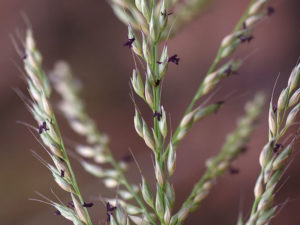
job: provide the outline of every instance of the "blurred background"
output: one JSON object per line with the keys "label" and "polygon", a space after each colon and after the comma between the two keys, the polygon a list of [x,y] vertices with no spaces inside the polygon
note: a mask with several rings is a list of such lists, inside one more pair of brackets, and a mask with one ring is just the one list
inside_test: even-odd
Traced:
{"label": "blurred background", "polygon": [[[117,20],[106,1],[86,0],[67,1],[51,0],[0,0],[1,27],[0,44],[0,135],[1,147],[0,170],[0,223],[5,225],[70,224],[62,218],[53,215],[53,208],[27,199],[36,196],[33,191],[38,191],[52,198],[50,188],[54,189],[61,199],[68,202],[68,196],[56,186],[50,173],[32,156],[30,149],[35,150],[43,156],[47,157],[29,132],[23,126],[16,124],[17,119],[35,124],[22,102],[12,89],[17,87],[26,93],[26,88],[18,68],[22,63],[15,51],[10,38],[19,29],[24,31],[26,27],[20,13],[25,12],[31,21],[38,47],[43,55],[45,71],[51,70],[56,60],[63,59],[70,63],[74,73],[82,82],[84,87],[82,95],[86,102],[88,110],[103,131],[110,136],[111,146],[116,157],[121,158],[128,153],[128,147],[132,149],[144,172],[150,180],[154,177],[150,152],[135,132],[133,126],[133,106],[129,97],[129,80],[133,66],[133,61],[130,51],[122,46],[127,37],[127,27]],[[205,159],[216,154],[224,141],[227,133],[234,129],[237,117],[243,115],[243,104],[259,90],[266,91],[269,100],[277,75],[280,74],[275,96],[283,88],[286,83],[291,70],[296,63],[300,54],[300,27],[299,0],[273,1],[275,13],[272,17],[268,18],[255,29],[253,42],[242,45],[234,55],[248,59],[237,75],[221,82],[221,89],[213,100],[221,100],[229,93],[236,91],[226,102],[220,112],[209,117],[196,125],[179,147],[177,169],[173,180],[177,196],[177,208],[188,195],[193,185],[203,173]],[[181,59],[179,67],[171,64],[164,83],[163,104],[172,117],[172,127],[176,126],[214,57],[223,37],[231,31],[250,1],[230,0],[215,0],[205,12],[182,30],[176,37],[168,42],[170,54],[178,54]],[[235,224],[240,209],[248,216],[253,199],[253,186],[259,172],[258,155],[267,138],[267,108],[260,120],[261,123],[248,146],[248,151],[235,162],[234,166],[241,171],[236,175],[225,174],[200,208],[189,217],[186,223],[190,225],[203,224]],[[298,142],[292,163],[276,194],[275,203],[281,206],[288,199],[287,203],[271,223],[275,225],[287,224],[292,225],[300,225],[300,181],[299,177],[300,163]],[[115,192],[106,190],[100,181],[85,173],[74,159],[73,164],[81,190],[88,201],[93,201],[97,205],[91,209],[95,224],[105,224],[105,209],[102,203],[96,200],[100,193],[104,196],[114,196]],[[64,137],[78,141],[78,137],[71,132],[63,118],[59,115],[59,122],[62,128]],[[139,175],[136,166],[132,163],[128,176],[131,181],[139,182]],[[141,108],[146,106],[141,102]],[[146,117],[151,117],[149,111]]]}

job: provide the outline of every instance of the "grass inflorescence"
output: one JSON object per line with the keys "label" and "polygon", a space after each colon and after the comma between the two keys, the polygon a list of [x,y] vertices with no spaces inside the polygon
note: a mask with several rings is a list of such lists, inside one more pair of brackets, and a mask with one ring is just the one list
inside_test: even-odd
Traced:
{"label": "grass inflorescence", "polygon": [[[117,17],[128,26],[128,35],[123,47],[128,47],[132,52],[135,64],[130,81],[134,94],[147,105],[153,116],[153,123],[147,122],[134,99],[134,110],[133,125],[137,134],[144,142],[153,160],[153,172],[155,179],[150,182],[142,173],[140,168],[141,179],[140,184],[134,184],[129,181],[126,174],[128,164],[126,159],[118,161],[110,148],[108,136],[100,131],[95,122],[89,115],[80,94],[81,83],[73,75],[69,65],[65,62],[57,62],[48,78],[42,67],[42,57],[36,46],[33,36],[32,30],[28,29],[24,46],[25,55],[23,59],[27,85],[31,100],[26,99],[26,105],[37,123],[37,131],[43,144],[53,163],[49,163],[36,154],[36,156],[50,171],[59,187],[68,193],[72,204],[69,207],[40,195],[46,202],[56,208],[56,213],[77,225],[92,224],[87,208],[94,204],[85,202],[80,192],[56,118],[50,98],[53,87],[61,96],[59,108],[75,133],[85,138],[86,143],[75,145],[75,151],[83,168],[90,174],[103,181],[107,189],[117,188],[117,198],[104,198],[106,205],[107,223],[113,224],[128,225],[133,222],[138,225],[145,224],[180,225],[203,201],[210,193],[219,178],[227,171],[234,173],[239,172],[232,167],[233,162],[242,154],[256,127],[261,113],[265,105],[265,96],[261,93],[257,93],[252,100],[245,104],[245,115],[238,119],[236,129],[228,135],[224,144],[217,155],[205,161],[206,170],[192,189],[189,195],[175,213],[174,210],[176,195],[171,178],[176,174],[177,151],[182,141],[195,124],[222,109],[223,101],[212,102],[211,98],[220,82],[236,73],[245,62],[241,57],[231,58],[232,54],[243,44],[251,42],[254,30],[261,20],[275,12],[267,0],[252,0],[232,31],[222,39],[216,56],[194,96],[190,101],[174,133],[170,132],[169,113],[161,98],[164,78],[168,75],[168,65],[181,66],[180,54],[171,54],[166,41],[177,34],[179,30],[203,10],[210,1],[202,0],[193,0],[182,2],[175,0],[110,0],[109,3]],[[296,134],[282,142],[291,126],[297,124],[296,117],[300,109],[300,92],[298,86],[300,75],[300,63],[291,72],[287,85],[280,94],[276,103],[272,97],[269,108],[269,139],[261,152],[259,159],[261,170],[254,187],[254,200],[250,215],[245,217],[239,216],[238,225],[257,225],[268,224],[277,211],[277,207],[273,202],[275,195],[275,188],[282,177],[291,157],[297,136]],[[154,190],[149,184],[154,184]]]}

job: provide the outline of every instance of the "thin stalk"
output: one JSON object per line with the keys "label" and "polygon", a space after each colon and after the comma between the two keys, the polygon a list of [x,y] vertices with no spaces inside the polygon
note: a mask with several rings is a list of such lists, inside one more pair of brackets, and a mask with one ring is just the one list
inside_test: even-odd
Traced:
{"label": "thin stalk", "polygon": [[250,216],[252,216],[256,213],[256,209],[259,203],[261,198],[259,198],[255,199],[255,200],[252,207]]}
{"label": "thin stalk", "polygon": [[244,146],[247,144],[250,139],[251,135],[254,131],[255,125],[254,125],[258,118],[260,114],[265,103],[262,95],[258,93],[252,101],[245,103],[250,107],[246,107],[245,111],[245,115],[237,120],[237,126],[235,130],[227,136],[226,140],[222,147],[220,152],[215,156],[209,159],[206,163],[206,170],[203,175],[196,184],[193,188],[191,192],[183,204],[182,203],[181,210],[189,206],[191,211],[201,204],[204,199],[206,198],[210,191],[216,183],[217,179],[225,173],[230,167],[233,161],[238,158],[243,151]]}
{"label": "thin stalk", "polygon": [[[181,208],[187,207],[188,205],[192,204],[192,203],[194,199],[197,194],[197,192],[199,189],[206,181],[211,180],[215,180],[224,173],[215,174],[210,171],[212,170],[206,170],[201,179],[197,182],[192,191],[186,200],[183,204]],[[228,154],[225,152],[221,152],[216,158],[216,162],[221,162],[226,159],[227,156],[228,158]]]}
{"label": "thin stalk", "polygon": [[253,3],[257,1],[258,0],[251,0],[251,1],[248,6],[248,7],[238,22],[235,27],[233,31],[235,32],[236,31],[240,29],[241,28],[244,21],[247,17],[248,16],[248,12]]}
{"label": "thin stalk", "polygon": [[[164,169],[164,162],[162,159],[162,147],[163,149],[161,138],[161,134],[159,129],[158,118],[156,117],[153,118],[154,122],[154,129],[156,136],[158,139],[159,146],[156,146],[156,159],[159,163],[162,169],[163,167]],[[152,68],[155,74],[156,79],[158,80],[159,78],[158,67],[157,63],[158,49],[158,42],[154,42],[153,45],[153,68]],[[159,83],[154,89],[154,111],[159,112],[160,112],[160,91],[161,87]],[[159,219],[162,225],[163,224],[164,225],[164,221],[160,219],[159,213],[158,213],[155,208],[155,213]],[[159,186],[159,189],[163,192],[165,192],[165,187],[163,186]]]}
{"label": "thin stalk", "polygon": [[[191,102],[188,106],[182,118],[190,112],[193,108],[202,95],[202,91],[203,91],[205,77],[207,77],[210,73],[214,71],[217,65],[221,60],[221,49],[222,51],[221,45],[219,49],[218,48],[217,54],[214,60],[204,78],[197,90]],[[245,19],[248,15],[248,12],[251,6],[256,0],[251,0],[250,4],[234,28],[233,31],[234,32],[240,29]],[[172,141],[176,139],[180,131],[180,127],[178,126],[173,136]],[[170,148],[170,145],[169,144],[163,156],[164,160],[167,156]]]}
{"label": "thin stalk", "polygon": [[[108,154],[108,162],[112,165],[115,170],[117,170],[122,181],[122,182],[129,192],[132,194],[136,201],[143,210],[145,213],[149,221],[154,225],[156,224],[148,212],[146,206],[134,190],[132,186],[128,181],[125,175],[123,170],[115,159],[111,151],[107,145],[105,149],[106,151],[107,156]],[[101,141],[100,142],[101,144]]]}
{"label": "thin stalk", "polygon": [[189,196],[183,204],[181,208],[182,208],[186,207],[192,203],[194,198],[196,195],[197,190],[203,185],[205,181],[209,179],[210,175],[209,171],[206,171],[206,172],[203,176],[200,181],[197,182]]}
{"label": "thin stalk", "polygon": [[[191,102],[187,108],[184,114],[185,115],[186,115],[190,112],[191,112],[192,109],[195,105],[197,101],[201,96],[203,89],[204,85],[203,87],[203,82],[202,82],[199,87]],[[220,50],[219,48],[218,53],[212,64],[209,69],[207,73],[207,75],[211,73],[215,68],[218,63],[219,63],[220,59],[220,55],[221,49]]]}
{"label": "thin stalk", "polygon": [[[157,146],[157,154],[159,161],[161,157],[161,152],[162,148],[161,144],[161,135],[159,130],[158,119],[159,118],[155,117],[153,118],[154,124],[154,130],[157,137],[159,141],[159,146]],[[159,79],[158,69],[157,62],[158,48],[158,44],[156,41],[154,44],[153,42],[153,47],[152,52],[153,50],[153,71],[157,80]],[[154,88],[154,112],[160,112],[160,83],[158,86]]]}
{"label": "thin stalk", "polygon": [[116,161],[111,153],[112,152],[108,152],[108,159],[111,165],[117,170],[122,181],[122,182],[131,194],[132,194],[136,201],[143,210],[148,220],[154,225],[156,224],[152,217],[151,216],[148,212],[148,211],[142,200],[140,198],[129,183],[118,163]]}
{"label": "thin stalk", "polygon": [[[72,178],[71,183],[72,181],[72,185],[82,205],[83,203],[84,205],[84,201],[78,186],[75,175],[71,166],[67,152],[64,145],[61,133],[56,119],[55,115],[53,115],[53,122],[57,131],[61,141],[62,150],[63,156],[64,154],[64,159],[67,165],[70,172]],[[87,216],[88,220],[88,225],[92,225],[91,219],[87,209],[85,207],[84,210]]]}

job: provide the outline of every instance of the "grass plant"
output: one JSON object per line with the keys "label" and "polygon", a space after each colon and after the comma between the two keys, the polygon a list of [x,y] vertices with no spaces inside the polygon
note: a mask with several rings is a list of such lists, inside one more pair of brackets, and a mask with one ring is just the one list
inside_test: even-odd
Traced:
{"label": "grass plant", "polygon": [[[140,184],[134,184],[129,181],[126,174],[128,164],[126,159],[118,161],[110,148],[108,135],[100,131],[93,119],[89,116],[84,103],[80,96],[80,84],[73,75],[70,66],[65,62],[57,62],[48,77],[42,67],[42,57],[36,46],[32,30],[28,28],[24,44],[24,69],[30,99],[23,97],[26,106],[37,123],[36,130],[53,163],[49,163],[37,155],[36,156],[50,171],[59,187],[68,193],[72,204],[67,206],[59,202],[55,202],[41,195],[43,201],[55,207],[57,213],[76,225],[93,225],[87,208],[93,204],[85,202],[80,190],[61,134],[50,99],[53,88],[61,97],[59,107],[73,131],[86,139],[86,143],[75,145],[75,151],[83,168],[97,179],[101,179],[108,189],[117,188],[117,198],[105,198],[107,213],[106,223],[110,224],[128,225],[132,223],[139,225],[157,224],[168,225],[182,225],[189,214],[197,208],[210,193],[211,189],[217,184],[217,180],[227,171],[235,172],[231,165],[242,153],[258,123],[258,119],[265,105],[265,96],[261,93],[255,93],[253,99],[245,104],[245,114],[237,120],[236,129],[228,135],[224,144],[217,155],[206,161],[206,171],[192,189],[189,195],[176,212],[174,210],[176,195],[171,178],[176,172],[176,152],[180,147],[180,143],[196,123],[222,109],[223,102],[211,102],[210,98],[222,80],[236,73],[244,63],[243,59],[230,57],[241,45],[252,40],[253,31],[259,23],[274,12],[268,0],[251,0],[248,7],[232,31],[221,42],[215,58],[185,111],[174,133],[170,132],[168,115],[173,112],[168,112],[161,99],[164,78],[168,73],[168,66],[171,62],[178,66],[181,58],[176,54],[170,56],[167,41],[178,33],[180,29],[195,17],[209,4],[209,0],[190,0],[181,2],[177,0],[108,0],[114,13],[128,28],[128,39],[124,46],[132,50],[135,66],[132,71],[131,84],[133,92],[132,97],[135,109],[133,124],[138,136],[143,139],[154,161],[153,166],[154,181],[147,180],[141,172]],[[271,99],[269,109],[269,139],[262,149],[259,159],[261,171],[254,186],[254,197],[251,215],[240,216],[237,225],[258,225],[269,224],[279,208],[274,204],[275,190],[291,159],[298,133],[286,138],[290,127],[297,124],[296,117],[300,109],[300,91],[298,87],[300,75],[300,63],[292,69],[287,85],[281,92],[277,101]],[[135,95],[146,104],[153,115],[153,125],[145,120],[135,101]],[[155,184],[155,191],[150,188],[150,183]]]}

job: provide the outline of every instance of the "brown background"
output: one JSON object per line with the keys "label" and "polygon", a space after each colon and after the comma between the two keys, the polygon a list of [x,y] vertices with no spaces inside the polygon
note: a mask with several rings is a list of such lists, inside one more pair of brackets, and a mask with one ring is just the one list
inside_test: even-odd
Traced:
{"label": "brown background", "polygon": [[[70,224],[63,219],[52,215],[53,209],[46,205],[27,200],[31,197],[35,197],[35,190],[52,197],[49,189],[53,188],[61,198],[67,201],[66,195],[56,187],[51,176],[45,168],[31,156],[30,149],[34,149],[46,157],[40,147],[25,128],[16,124],[17,119],[34,124],[33,120],[11,88],[19,88],[25,92],[26,88],[15,65],[22,65],[10,41],[10,35],[15,34],[16,29],[24,30],[25,26],[20,14],[23,10],[28,16],[33,26],[38,46],[44,57],[44,64],[46,71],[50,70],[57,59],[67,60],[71,65],[76,76],[82,80],[84,87],[82,95],[86,101],[90,113],[97,121],[101,130],[109,134],[111,139],[111,146],[117,158],[121,158],[131,147],[149,179],[153,179],[150,152],[136,134],[133,127],[133,109],[129,96],[129,79],[133,65],[131,53],[121,45],[126,39],[126,27],[116,19],[106,1],[96,0],[61,1],[57,0],[0,0],[0,50],[0,135],[1,147],[0,170],[0,225]],[[178,167],[173,179],[177,195],[177,203],[182,202],[204,170],[203,164],[206,158],[217,153],[224,140],[226,133],[233,130],[236,118],[242,114],[244,102],[252,97],[257,90],[265,90],[269,96],[277,75],[281,73],[276,94],[285,84],[292,67],[296,64],[300,51],[300,33],[299,0],[274,1],[276,14],[259,25],[254,34],[255,38],[250,44],[244,44],[234,56],[244,57],[250,56],[237,75],[222,82],[221,90],[214,99],[219,100],[233,90],[236,91],[219,113],[198,124],[182,143],[178,152]],[[173,128],[177,125],[180,117],[212,61],[223,36],[229,33],[246,7],[249,1],[233,0],[217,0],[203,15],[183,29],[178,36],[168,42],[170,54],[177,53],[181,57],[180,66],[171,65],[164,84],[163,103],[167,111],[171,113]],[[235,224],[239,208],[247,215],[253,199],[253,185],[259,171],[258,154],[267,139],[267,117],[265,113],[249,147],[249,151],[234,164],[241,172],[237,176],[225,175],[197,212],[191,215],[186,224],[228,224]],[[300,224],[300,185],[299,176],[300,162],[298,154],[300,148],[296,148],[293,164],[289,167],[274,201],[281,206],[286,199],[290,200],[271,224],[277,225],[285,224],[294,225]],[[102,196],[114,196],[114,192],[107,192],[99,181],[83,172],[77,162],[73,160],[80,186],[87,201],[95,199],[100,192]],[[95,223],[105,220],[103,204],[96,200],[96,206],[91,210]],[[66,137],[77,141],[77,136],[69,130],[61,116],[59,120]],[[133,164],[130,171],[130,180],[137,182],[140,177]]]}

